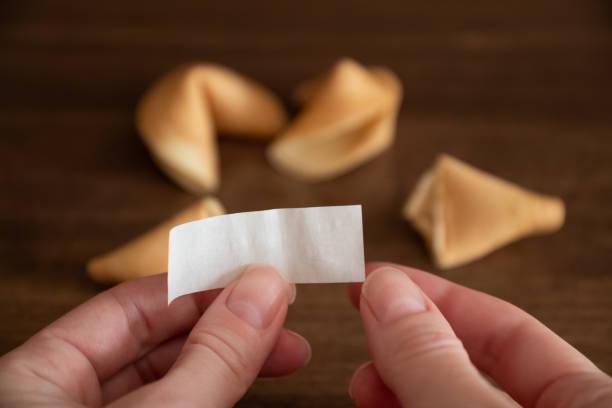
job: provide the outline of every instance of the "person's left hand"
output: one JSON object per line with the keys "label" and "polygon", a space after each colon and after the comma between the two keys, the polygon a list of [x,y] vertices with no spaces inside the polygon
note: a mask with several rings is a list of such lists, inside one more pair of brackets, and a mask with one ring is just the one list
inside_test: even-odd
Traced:
{"label": "person's left hand", "polygon": [[282,328],[290,299],[296,287],[288,285],[273,268],[259,266],[250,268],[236,281],[223,290],[205,292],[180,298],[168,306],[166,302],[167,287],[165,274],[128,282],[101,293],[39,332],[24,344],[0,358],[0,406],[23,406],[44,405],[67,406],[98,406],[110,403],[114,406],[231,406],[242,397],[257,375],[277,376],[291,373],[307,363],[310,357],[310,346],[301,336]]}

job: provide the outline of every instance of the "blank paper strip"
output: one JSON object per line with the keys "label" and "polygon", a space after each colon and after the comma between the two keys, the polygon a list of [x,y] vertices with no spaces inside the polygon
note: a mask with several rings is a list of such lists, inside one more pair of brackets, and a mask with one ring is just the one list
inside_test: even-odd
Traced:
{"label": "blank paper strip", "polygon": [[301,283],[359,282],[364,280],[364,256],[361,205],[278,209],[217,216],[180,225],[171,230],[169,246],[168,285],[168,303],[180,296],[200,291],[223,287],[239,276],[248,264],[267,264],[276,267],[288,282]]}

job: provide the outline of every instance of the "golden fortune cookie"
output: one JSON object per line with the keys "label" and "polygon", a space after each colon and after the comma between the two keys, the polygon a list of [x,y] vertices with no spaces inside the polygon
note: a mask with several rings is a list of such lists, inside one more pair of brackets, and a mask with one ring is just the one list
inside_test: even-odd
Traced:
{"label": "golden fortune cookie", "polygon": [[188,222],[223,214],[224,210],[220,202],[213,198],[204,198],[143,234],[108,253],[96,257],[90,260],[87,265],[87,273],[93,280],[101,282],[119,282],[127,280],[167,272],[168,263],[169,231],[176,226]]}
{"label": "golden fortune cookie", "polygon": [[216,189],[219,183],[216,131],[228,134],[260,139],[269,138],[279,133],[286,122],[286,113],[279,99],[260,85],[224,67],[212,64],[196,64],[177,68],[161,78],[143,95],[136,109],[136,125],[142,139],[149,149],[153,158],[167,175],[188,191],[199,194]]}
{"label": "golden fortune cookie", "polygon": [[298,87],[295,92],[295,99],[306,106],[296,118],[270,146],[267,155],[274,167],[295,177],[307,181],[318,181],[328,179],[346,172],[373,158],[391,145],[394,139],[397,113],[399,108],[402,92],[400,80],[388,69],[378,67],[366,68],[349,59],[341,59],[326,76],[308,82]]}
{"label": "golden fortune cookie", "polygon": [[564,222],[565,212],[564,205],[561,199],[535,193],[477,169],[457,159],[447,155],[441,155],[436,161],[433,167],[421,177],[403,209],[403,214],[422,235],[430,248],[436,264],[441,268],[451,268],[482,257],[500,247],[525,236],[553,232],[561,228]]}

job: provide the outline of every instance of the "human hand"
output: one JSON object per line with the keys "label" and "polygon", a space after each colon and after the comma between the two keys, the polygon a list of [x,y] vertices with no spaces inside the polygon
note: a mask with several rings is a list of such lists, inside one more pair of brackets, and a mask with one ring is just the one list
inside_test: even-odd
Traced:
{"label": "human hand", "polygon": [[[365,284],[349,284],[349,294],[354,305],[359,307],[373,360],[357,369],[351,381],[350,393],[358,407],[434,407],[517,406],[516,401],[525,407],[612,407],[612,379],[602,372],[584,356],[534,318],[518,308],[499,299],[455,284],[430,274],[403,266],[371,262],[366,268],[367,278]],[[506,394],[494,387],[481,376],[478,370],[490,376]]]}
{"label": "human hand", "polygon": [[295,293],[295,287],[287,284],[275,270],[269,267],[251,267],[236,281],[223,290],[209,291],[179,298],[168,307],[166,275],[158,275],[124,283],[102,293],[70,312],[35,335],[24,344],[0,358],[0,406],[98,406],[110,403],[114,407],[133,406],[207,406],[222,407],[231,406],[241,398],[258,374],[276,376],[290,373],[307,363],[310,357],[310,345],[300,336],[283,328],[288,302]]}

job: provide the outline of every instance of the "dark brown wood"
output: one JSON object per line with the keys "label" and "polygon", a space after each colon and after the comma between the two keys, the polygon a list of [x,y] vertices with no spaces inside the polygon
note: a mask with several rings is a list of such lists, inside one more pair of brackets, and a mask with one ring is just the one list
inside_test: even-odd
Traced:
{"label": "dark brown wood", "polygon": [[[195,199],[171,183],[155,166],[133,129],[133,106],[147,85],[166,70],[186,61],[214,61],[234,68],[264,83],[287,99],[294,84],[323,71],[340,56],[352,56],[365,63],[387,65],[403,79],[405,94],[395,146],[371,162],[331,182],[304,184],[274,172],[265,161],[264,145],[223,139],[220,143],[222,183],[217,195],[231,212],[268,208],[363,203],[367,259],[395,261],[433,271],[449,279],[506,299],[536,316],[608,372],[612,372],[612,42],[612,8],[608,1],[512,1],[346,2],[312,1],[299,3],[274,0],[261,2],[145,1],[102,2],[4,0],[0,5],[0,330],[0,354],[16,346],[39,329],[105,287],[90,282],[83,272],[85,262],[162,220]],[[442,272],[435,269],[418,235],[398,216],[402,203],[418,177],[440,151],[450,153],[488,171],[538,191],[562,196],[567,203],[567,223],[559,233],[519,241],[467,266]],[[310,366],[288,378],[259,380],[242,402],[242,406],[352,406],[346,391],[352,371],[368,357],[358,315],[350,306],[342,285],[299,286],[297,303],[290,310],[287,326],[307,336],[314,347]]]}

